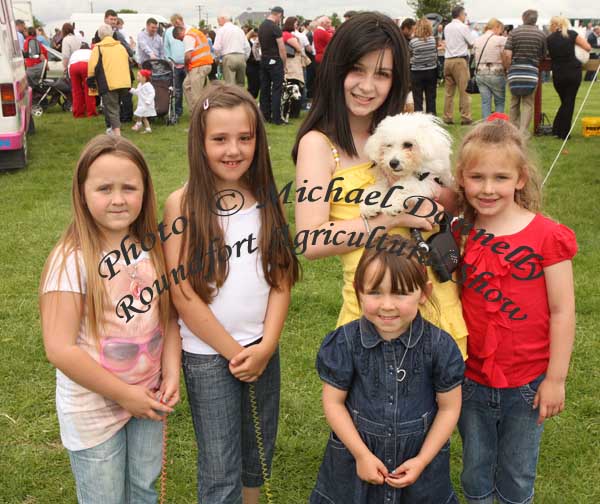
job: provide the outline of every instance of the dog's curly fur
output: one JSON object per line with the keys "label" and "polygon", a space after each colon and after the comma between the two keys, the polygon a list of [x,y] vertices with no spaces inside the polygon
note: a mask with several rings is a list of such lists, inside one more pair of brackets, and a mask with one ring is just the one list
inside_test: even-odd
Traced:
{"label": "dog's curly fur", "polygon": [[[366,142],[364,150],[366,154],[373,162],[372,168],[377,182],[365,192],[379,191],[382,195],[378,204],[368,205],[363,202],[360,209],[363,216],[372,217],[383,212],[395,216],[405,209],[403,205],[406,198],[419,195],[431,198],[435,192],[437,180],[444,186],[452,186],[453,180],[451,172],[450,159],[452,138],[443,127],[439,119],[431,115],[418,112],[416,113],[405,113],[385,118]],[[385,209],[380,206],[392,186],[402,186],[402,189],[394,190],[388,200]],[[428,175],[420,181],[424,174]]]}

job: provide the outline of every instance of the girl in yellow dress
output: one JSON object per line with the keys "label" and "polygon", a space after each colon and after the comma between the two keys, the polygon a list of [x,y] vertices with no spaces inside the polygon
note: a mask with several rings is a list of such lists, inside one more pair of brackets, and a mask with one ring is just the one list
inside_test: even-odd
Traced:
{"label": "girl in yellow dress", "polygon": [[[296,165],[296,186],[306,188],[306,194],[313,188],[327,188],[332,179],[336,179],[329,198],[322,197],[315,201],[296,201],[296,230],[330,230],[330,236],[341,230],[340,236],[363,236],[363,245],[373,229],[380,227],[376,239],[385,232],[410,237],[409,228],[419,228],[425,231],[433,230],[434,217],[423,218],[404,213],[394,217],[383,214],[367,219],[360,217],[359,204],[352,197],[344,198],[353,191],[366,188],[375,182],[370,169],[371,163],[364,153],[364,144],[383,117],[402,113],[409,88],[409,54],[407,44],[397,25],[387,16],[372,12],[365,12],[353,17],[339,28],[329,44],[320,67],[311,109],[299,130],[292,155]],[[343,304],[338,320],[338,326],[359,318],[361,314],[352,283],[357,265],[364,249],[356,246],[357,240],[329,240],[324,233],[308,243],[304,255],[309,259],[338,255],[341,259],[344,273]],[[426,318],[452,335],[465,358],[467,329],[464,323],[458,292],[458,286],[455,282],[437,283],[431,272],[429,277],[434,279],[434,294],[439,310],[429,308],[423,313]],[[451,192],[440,187],[439,199],[448,206],[453,198]],[[424,215],[429,212],[424,209],[418,213]]]}

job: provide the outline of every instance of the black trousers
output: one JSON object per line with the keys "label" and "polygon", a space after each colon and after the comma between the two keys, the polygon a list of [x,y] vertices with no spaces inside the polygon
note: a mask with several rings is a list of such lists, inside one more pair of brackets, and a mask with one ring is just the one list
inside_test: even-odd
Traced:
{"label": "black trousers", "polygon": [[561,103],[553,123],[552,133],[562,139],[566,138],[570,129],[575,105],[576,96],[581,83],[582,75],[581,69],[575,71],[572,69],[553,69],[552,73],[553,77],[553,85],[559,96]]}
{"label": "black trousers", "polygon": [[411,71],[411,80],[414,105],[414,111],[423,111],[423,93],[425,93],[426,107],[428,114],[436,115],[437,70],[438,68],[420,71]]}
{"label": "black trousers", "polygon": [[[260,109],[263,115],[265,121],[272,122],[276,124],[282,124],[281,111],[281,100],[284,77],[284,69],[282,60],[279,58],[262,57],[260,65]],[[269,64],[270,61],[275,63]]]}
{"label": "black trousers", "polygon": [[258,97],[260,90],[260,63],[253,60],[251,63],[248,59],[246,66],[246,73],[248,88],[248,90],[252,96],[256,99]]}

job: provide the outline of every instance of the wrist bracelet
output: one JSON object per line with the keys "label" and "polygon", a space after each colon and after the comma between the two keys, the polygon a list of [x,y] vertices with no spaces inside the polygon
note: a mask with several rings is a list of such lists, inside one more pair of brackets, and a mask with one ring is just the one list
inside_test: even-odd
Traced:
{"label": "wrist bracelet", "polygon": [[361,216],[362,219],[364,223],[365,227],[366,230],[369,235],[371,234],[371,229],[368,220],[365,216]]}

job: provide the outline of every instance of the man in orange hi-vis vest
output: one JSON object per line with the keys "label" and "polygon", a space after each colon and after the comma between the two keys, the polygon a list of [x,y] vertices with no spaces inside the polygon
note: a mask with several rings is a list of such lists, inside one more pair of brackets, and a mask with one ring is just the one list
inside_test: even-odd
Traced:
{"label": "man in orange hi-vis vest", "polygon": [[197,102],[203,89],[208,83],[208,76],[212,68],[213,58],[210,53],[210,49],[206,35],[196,28],[187,28],[180,26],[176,26],[173,30],[173,38],[184,41],[184,61],[187,71],[187,75],[183,83],[183,92],[191,112],[194,106]]}

